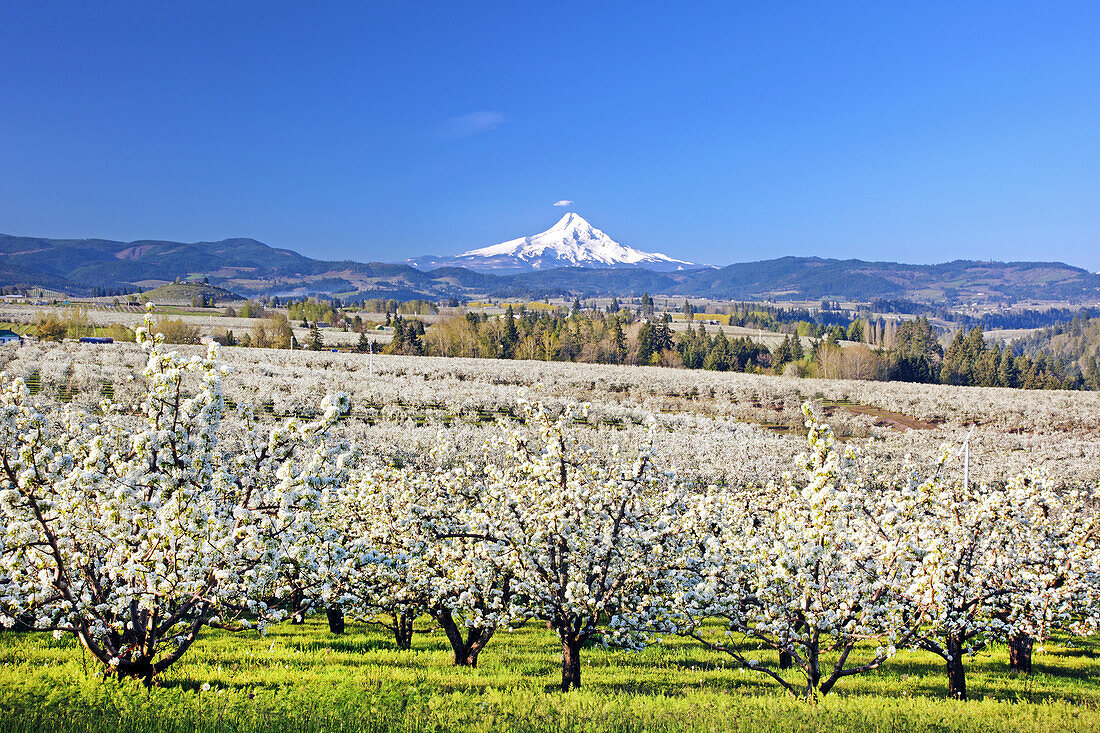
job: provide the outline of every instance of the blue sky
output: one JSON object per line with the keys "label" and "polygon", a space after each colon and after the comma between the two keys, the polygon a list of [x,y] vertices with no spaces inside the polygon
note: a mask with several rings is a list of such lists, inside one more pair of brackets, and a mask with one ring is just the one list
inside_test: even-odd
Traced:
{"label": "blue sky", "polygon": [[0,232],[42,236],[205,240],[244,235],[318,257],[392,261],[426,253],[448,254],[543,230],[563,213],[560,200],[623,243],[695,261],[721,264],[793,254],[925,262],[956,259],[1057,260],[1100,270],[1100,6],[1096,3],[862,3],[848,2],[594,3],[546,2],[480,3],[86,2],[15,2],[0,4]]}

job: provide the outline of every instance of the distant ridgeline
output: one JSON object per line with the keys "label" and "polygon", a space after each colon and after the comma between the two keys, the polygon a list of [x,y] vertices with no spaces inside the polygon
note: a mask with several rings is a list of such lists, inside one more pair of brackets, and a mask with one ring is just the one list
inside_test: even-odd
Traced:
{"label": "distant ridgeline", "polygon": [[348,300],[375,298],[404,300],[423,299],[519,298],[637,296],[644,293],[744,301],[837,300],[867,302],[877,299],[900,306],[905,302],[946,307],[962,303],[1011,304],[1024,300],[1100,304],[1100,276],[1062,263],[1032,262],[1007,263],[962,261],[931,265],[794,257],[735,264],[720,268],[687,266],[681,270],[659,271],[641,266],[603,268],[568,267],[497,275],[465,266],[423,270],[404,264],[317,260],[247,238],[191,243],[151,240],[123,242],[99,239],[52,239],[0,235],[0,287],[21,289],[40,288],[81,296],[125,294],[177,280],[202,281],[243,296],[338,296]]}

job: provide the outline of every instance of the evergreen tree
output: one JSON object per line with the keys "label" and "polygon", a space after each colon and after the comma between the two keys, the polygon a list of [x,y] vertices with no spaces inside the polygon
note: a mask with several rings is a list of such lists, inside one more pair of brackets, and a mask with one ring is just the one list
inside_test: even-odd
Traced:
{"label": "evergreen tree", "polygon": [[801,341],[800,336],[796,334],[791,336],[791,341],[790,352],[792,361],[799,361],[803,359],[805,355]]}
{"label": "evergreen tree", "polygon": [[1002,358],[1002,353],[999,347],[993,346],[983,352],[974,366],[973,373],[973,384],[989,387],[1000,386],[999,369]]}
{"label": "evergreen tree", "polygon": [[673,349],[673,335],[671,327],[671,315],[666,313],[660,323],[654,327],[653,336],[653,347],[655,352],[661,352]]}
{"label": "evergreen tree", "polygon": [[519,333],[516,325],[513,307],[509,305],[506,311],[504,321],[504,332],[501,340],[502,358],[512,358],[516,347],[519,342]]}
{"label": "evergreen tree", "polygon": [[849,325],[846,332],[847,340],[855,342],[864,342],[864,332],[862,320],[854,320]]}
{"label": "evergreen tree", "polygon": [[937,381],[940,369],[938,364],[944,353],[930,323],[926,318],[904,321],[894,330],[894,345],[891,357],[890,378],[902,381],[929,383]]}
{"label": "evergreen tree", "polygon": [[730,368],[731,358],[729,341],[720,330],[710,343],[710,347],[703,364],[704,369],[715,371],[728,371]]}
{"label": "evergreen tree", "polygon": [[945,384],[966,385],[970,383],[970,365],[966,352],[966,338],[964,332],[960,330],[955,335],[944,356],[940,372],[940,381]]}
{"label": "evergreen tree", "polygon": [[1087,358],[1084,373],[1085,382],[1088,389],[1096,390],[1100,390],[1100,346],[1092,356]]}
{"label": "evergreen tree", "polygon": [[777,371],[784,365],[793,360],[791,341],[791,336],[786,336],[773,353],[773,366]]}
{"label": "evergreen tree", "polygon": [[405,339],[406,351],[410,352],[414,355],[423,355],[423,343],[421,338],[425,332],[425,329],[422,321],[416,320],[408,323],[405,329]]}
{"label": "evergreen tree", "polygon": [[404,322],[400,316],[395,316],[391,322],[393,330],[393,336],[391,342],[391,348],[396,354],[404,347],[405,339]]}
{"label": "evergreen tree", "polygon": [[615,361],[617,363],[621,363],[626,353],[626,338],[620,322],[617,316],[612,315],[610,319],[610,332]]}
{"label": "evergreen tree", "polygon": [[310,329],[307,343],[309,350],[319,351],[323,350],[324,346],[323,336],[315,322]]}
{"label": "evergreen tree", "polygon": [[638,364],[646,365],[653,363],[654,358],[656,353],[654,327],[652,323],[647,322],[642,325],[638,335],[638,354],[637,358]]}
{"label": "evergreen tree", "polygon": [[1001,352],[1000,360],[998,366],[998,382],[1000,386],[1009,387],[1017,387],[1019,384],[1019,375],[1011,348],[1007,347]]}

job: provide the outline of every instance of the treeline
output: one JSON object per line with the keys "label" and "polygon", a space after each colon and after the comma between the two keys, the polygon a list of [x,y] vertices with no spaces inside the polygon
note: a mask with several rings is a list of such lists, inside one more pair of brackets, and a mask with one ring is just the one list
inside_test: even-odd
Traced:
{"label": "treeline", "polygon": [[435,303],[426,300],[398,301],[394,299],[370,299],[354,302],[343,301],[339,299],[329,301],[314,299],[300,301],[286,302],[287,313],[290,320],[302,323],[303,327],[316,323],[323,323],[335,326],[347,326],[360,325],[364,322],[359,312],[373,314],[385,314],[387,324],[392,317],[398,315],[435,315],[439,308]]}
{"label": "treeline", "polygon": [[903,381],[938,383],[966,386],[1007,387],[1030,389],[1080,389],[1089,387],[1062,359],[1055,359],[1044,353],[1032,358],[1023,354],[1016,354],[1010,346],[987,343],[980,327],[957,331],[946,351],[940,345],[928,320],[924,318],[905,322],[898,327],[891,355],[891,378]]}
{"label": "treeline", "polygon": [[1100,391],[1100,317],[1092,317],[1088,310],[1077,314],[1071,319],[1054,325],[1013,342],[1013,351],[1038,358],[1047,357],[1061,360],[1079,372],[1080,378],[1086,388]]}
{"label": "treeline", "polygon": [[438,307],[435,303],[425,300],[400,301],[393,299],[368,299],[356,301],[345,301],[337,298],[330,301],[314,299],[286,302],[288,316],[291,320],[312,323],[327,323],[331,325],[342,325],[346,322],[350,323],[356,311],[375,314],[385,314],[388,318],[399,314],[406,315],[433,315],[438,313]]}
{"label": "treeline", "polygon": [[116,341],[134,341],[134,332],[119,324],[104,326],[96,326],[85,308],[71,308],[56,313],[48,312],[40,312],[33,322],[33,334],[43,341],[61,341],[65,339],[77,339],[90,336],[109,337]]}
{"label": "treeline", "polygon": [[[874,336],[880,331],[877,322],[852,321],[847,329],[836,326],[807,345],[797,334],[788,334],[773,348],[747,337],[730,337],[717,327],[699,322],[674,332],[670,313],[645,319],[626,309],[613,313],[585,310],[516,313],[510,305],[500,318],[472,312],[426,327],[419,320],[392,319],[393,339],[382,351],[395,354],[667,366],[694,369],[782,374],[791,376],[904,381],[980,386],[1001,386],[1031,389],[1076,389],[1089,387],[1063,360],[1014,354],[1010,348],[986,343],[980,328],[958,333],[945,351],[928,319],[890,323],[893,348],[876,348],[864,342],[864,327]],[[841,346],[842,339],[858,342]]]}
{"label": "treeline", "polygon": [[1027,329],[1062,326],[1076,319],[1090,319],[1096,314],[1090,309],[1075,310],[1067,308],[1054,308],[1045,310],[1026,310],[1010,312],[984,314],[979,319],[962,314],[948,314],[945,320],[951,321],[964,328],[980,327],[984,330],[993,329]]}
{"label": "treeline", "polygon": [[839,309],[839,304],[823,301],[817,313],[804,308],[786,308],[754,303],[734,303],[729,309],[728,325],[782,332],[787,332],[814,338],[826,336],[830,330],[837,328],[848,329],[853,319],[848,311]]}
{"label": "treeline", "polygon": [[133,286],[113,287],[101,287],[97,286],[92,288],[92,293],[93,297],[119,297],[139,293],[140,291]]}

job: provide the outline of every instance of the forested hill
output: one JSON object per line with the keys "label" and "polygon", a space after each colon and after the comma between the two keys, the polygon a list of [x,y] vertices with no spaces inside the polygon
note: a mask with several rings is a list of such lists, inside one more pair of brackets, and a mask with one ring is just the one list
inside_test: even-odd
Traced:
{"label": "forested hill", "polygon": [[134,289],[180,278],[207,278],[211,283],[241,294],[326,294],[347,297],[524,297],[664,294],[742,300],[827,298],[866,301],[877,298],[906,299],[925,303],[1055,301],[1089,304],[1100,302],[1100,276],[1063,263],[1041,262],[1010,263],[961,261],[932,265],[793,257],[674,272],[656,272],[644,269],[603,269],[563,268],[499,276],[455,267],[424,271],[402,264],[317,260],[247,238],[191,243],[151,240],[122,242],[100,239],[53,239],[0,235],[0,287],[44,287],[83,296],[96,288]]}
{"label": "forested hill", "polygon": [[804,298],[833,297],[864,301],[877,297],[903,297],[923,302],[1007,300],[1013,302],[1024,299],[1093,301],[1100,298],[1100,277],[1080,268],[1056,262],[983,262],[960,260],[942,264],[924,265],[799,257],[786,257],[771,260],[736,264],[709,272],[704,271],[693,274],[692,285],[696,292],[727,298],[772,296]]}
{"label": "forested hill", "polygon": [[1014,352],[1034,357],[1045,354],[1055,359],[1061,359],[1065,364],[1075,366],[1082,374],[1086,384],[1091,389],[1100,389],[1100,317],[1077,317],[1070,321],[1042,329],[1012,343]]}

